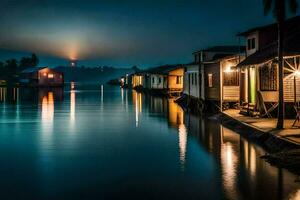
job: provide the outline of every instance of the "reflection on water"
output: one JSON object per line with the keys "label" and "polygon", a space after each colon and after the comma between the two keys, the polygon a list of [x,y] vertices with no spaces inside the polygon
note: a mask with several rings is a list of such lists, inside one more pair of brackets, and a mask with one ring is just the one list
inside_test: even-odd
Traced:
{"label": "reflection on water", "polygon": [[48,141],[48,140],[52,133],[53,129],[54,111],[54,96],[53,92],[49,92],[46,94],[43,95],[45,96],[41,96],[42,100],[41,105],[41,119],[43,134],[45,138],[44,137],[44,141]]}
{"label": "reflection on water", "polygon": [[76,94],[74,90],[71,90],[70,93],[70,121],[72,126],[74,125],[75,119],[76,99]]}
{"label": "reflection on water", "polygon": [[[189,124],[189,133],[193,134],[206,149],[214,155],[216,161],[220,163],[220,167],[222,178],[222,185],[226,198],[231,199],[293,199],[297,194],[300,187],[299,183],[295,183],[296,176],[282,169],[278,169],[275,167],[270,165],[260,158],[265,152],[259,147],[251,143],[233,131],[215,122],[204,119],[200,120],[194,116],[186,114],[185,123]],[[203,134],[203,131],[208,132],[209,134]]]}
{"label": "reflection on water", "polygon": [[142,111],[142,93],[136,92],[137,91],[132,91],[132,95],[133,103],[135,106],[135,126],[138,127],[139,125],[139,115]]}
{"label": "reflection on water", "polygon": [[[197,117],[184,112],[172,99],[150,96],[122,88],[103,85],[95,91],[82,91],[73,83],[67,92],[60,89],[20,89],[16,90],[0,88],[0,109],[5,110],[0,117],[0,160],[2,164],[0,168],[0,183],[4,192],[0,195],[1,199],[16,194],[23,199],[85,199],[107,198],[142,199],[146,196],[164,199],[195,197],[195,199],[287,199],[296,200],[300,198],[300,184],[295,182],[296,176],[285,170],[270,165],[259,157],[265,154],[263,149],[243,138],[238,134],[214,121]],[[17,165],[16,176],[8,175]],[[27,120],[32,123],[18,123]],[[19,120],[15,117],[18,109]],[[28,119],[38,119],[32,122]],[[11,119],[8,124],[6,119]]]}
{"label": "reflection on water", "polygon": [[227,187],[224,188],[225,192],[229,198],[230,199],[237,199],[238,197],[237,191],[236,188],[237,186],[235,180],[237,180],[238,158],[237,156],[238,154],[239,149],[234,149],[234,146],[239,147],[240,138],[237,134],[222,126],[221,127],[221,154],[220,158],[221,158],[222,173],[223,185]]}

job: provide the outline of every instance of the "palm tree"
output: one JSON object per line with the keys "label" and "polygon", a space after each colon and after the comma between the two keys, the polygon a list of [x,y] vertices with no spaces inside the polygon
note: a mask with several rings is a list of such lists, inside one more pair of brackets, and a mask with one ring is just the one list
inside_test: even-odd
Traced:
{"label": "palm tree", "polygon": [[287,11],[286,7],[288,6],[290,12],[294,14],[296,13],[298,7],[298,3],[297,0],[263,0],[264,8],[264,14],[267,15],[271,10],[273,15],[276,20],[278,29],[277,34],[278,32],[278,66],[279,74],[278,72],[279,78],[279,89],[278,110],[278,115],[277,128],[279,129],[283,129],[284,125],[284,110],[285,112],[284,103],[283,82],[284,71],[283,54],[284,29],[284,22],[286,18],[286,11]]}

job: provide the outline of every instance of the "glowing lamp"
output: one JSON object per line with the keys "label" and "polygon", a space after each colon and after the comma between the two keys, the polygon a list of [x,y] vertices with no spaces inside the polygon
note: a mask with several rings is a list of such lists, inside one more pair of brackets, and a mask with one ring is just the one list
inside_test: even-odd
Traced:
{"label": "glowing lamp", "polygon": [[230,65],[226,66],[225,70],[223,71],[226,73],[235,72],[236,71],[236,67],[234,66],[228,66]]}
{"label": "glowing lamp", "polygon": [[294,74],[296,77],[300,77],[300,70],[298,68],[294,73]]}

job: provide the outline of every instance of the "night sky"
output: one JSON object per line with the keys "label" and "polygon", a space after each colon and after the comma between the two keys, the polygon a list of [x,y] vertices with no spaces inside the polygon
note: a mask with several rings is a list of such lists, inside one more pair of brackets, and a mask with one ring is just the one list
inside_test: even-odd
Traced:
{"label": "night sky", "polygon": [[124,67],[135,65],[145,67],[169,63],[186,63],[192,61],[192,52],[199,49],[217,45],[239,44],[235,33],[246,30],[254,26],[262,25],[273,22],[272,16],[263,16],[262,0],[226,0],[168,1],[131,1],[53,0],[1,0],[0,13],[0,55],[0,61],[12,55],[20,56],[25,52],[34,52],[41,57],[41,65],[53,65],[66,64],[66,60],[71,58],[81,60],[80,64],[88,66],[100,66],[104,65]]}

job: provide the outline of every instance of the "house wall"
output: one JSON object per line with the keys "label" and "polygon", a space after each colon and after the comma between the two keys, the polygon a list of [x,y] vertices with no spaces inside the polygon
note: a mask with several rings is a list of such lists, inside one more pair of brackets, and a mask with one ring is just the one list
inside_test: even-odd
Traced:
{"label": "house wall", "polygon": [[237,74],[234,75],[238,75],[238,71],[237,70],[239,69],[232,69],[245,57],[241,57],[237,56],[229,60],[224,60],[220,62],[221,67],[222,71],[221,77],[220,77],[222,81],[222,92],[221,90],[222,95],[222,99],[223,101],[232,102],[238,102],[240,99],[240,90],[239,83],[236,85],[224,85],[224,83],[223,81],[225,77],[223,76],[227,73],[237,73]]}
{"label": "house wall", "polygon": [[[182,90],[183,88],[183,82],[184,68],[179,68],[181,69],[177,69],[169,72],[168,77],[168,89]],[[179,82],[177,82],[177,79],[179,79]]]}
{"label": "house wall", "polygon": [[152,88],[151,87],[151,82],[150,75],[148,74],[144,74],[143,77],[143,88],[148,89]]}
{"label": "house wall", "polygon": [[[294,102],[295,98],[294,85],[294,76],[292,75],[289,76],[291,73],[285,74],[285,77],[283,81],[284,87],[284,101],[287,102]],[[258,90],[262,95],[264,102],[278,102],[279,94],[278,95],[278,90],[279,84],[277,80],[277,90],[275,91],[261,91],[260,89],[260,85],[259,72],[260,74],[259,70],[258,70],[261,65],[258,65],[257,68],[257,75],[258,73],[257,80],[257,86]],[[296,100],[300,100],[300,77],[296,77]],[[293,61],[292,63],[290,59],[290,64],[291,62],[293,66]]]}
{"label": "house wall", "polygon": [[48,68],[45,68],[38,71],[38,85],[43,86],[51,86],[62,85],[64,82],[63,74],[61,73]]}
{"label": "house wall", "polygon": [[[259,48],[259,33],[260,32],[256,31],[250,34],[244,39],[246,39],[245,43],[246,41],[246,55],[248,56],[256,52]],[[249,51],[248,46],[248,39],[253,39],[251,38],[255,38],[255,47],[254,49],[250,49]]]}
{"label": "house wall", "polygon": [[150,75],[151,89],[166,89],[167,87],[167,81],[165,77],[167,76],[155,74],[152,74]]}
{"label": "house wall", "polygon": [[[215,63],[205,64],[204,63],[204,68],[205,86],[205,99],[210,100],[220,100],[220,62]],[[212,76],[212,84],[213,85],[209,86],[209,74],[213,75]]]}
{"label": "house wall", "polygon": [[[187,95],[189,95],[196,98],[199,98],[199,88],[201,85],[202,89],[201,87],[202,94],[201,96],[204,100],[204,82],[203,71],[202,74],[201,72],[202,79],[201,77],[202,83],[203,84],[198,84],[200,83],[199,78],[199,66],[197,65],[188,65],[187,67],[186,65],[186,70],[184,74],[184,83],[183,85],[184,89],[183,93]],[[191,79],[192,76],[196,77],[196,81]],[[203,68],[202,67],[202,72],[203,70]]]}
{"label": "house wall", "polygon": [[264,30],[259,32],[259,38],[258,42],[259,40],[258,48],[260,49],[266,46],[275,41],[276,41],[277,37],[277,31],[273,31],[275,30],[272,28],[268,28]]}

